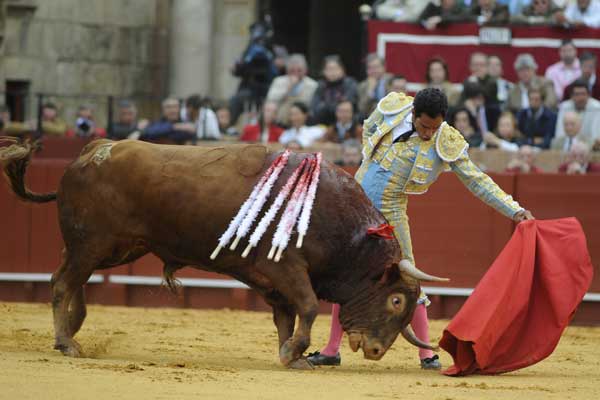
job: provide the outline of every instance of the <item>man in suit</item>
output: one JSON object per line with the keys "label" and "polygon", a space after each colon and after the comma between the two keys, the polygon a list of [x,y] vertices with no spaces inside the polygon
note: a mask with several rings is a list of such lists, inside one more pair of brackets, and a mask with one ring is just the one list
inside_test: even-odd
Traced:
{"label": "man in suit", "polygon": [[[583,52],[579,58],[581,69],[581,75],[580,79],[584,80],[588,83],[588,87],[592,98],[600,100],[600,82],[597,78],[596,70],[597,66],[597,57],[594,53],[588,52]],[[569,100],[573,89],[573,82],[565,88],[565,92],[563,100]]]}
{"label": "man in suit", "polygon": [[555,138],[552,142],[551,149],[560,151],[567,153],[570,151],[575,143],[584,143],[589,145],[589,141],[588,141],[580,135],[581,127],[581,118],[578,113],[571,111],[567,111],[563,118],[563,124],[565,136]]}
{"label": "man in suit", "polygon": [[367,56],[366,62],[367,68],[367,78],[358,84],[358,110],[360,114],[366,117],[368,116],[379,100],[385,96],[392,76],[385,71],[385,61],[376,54],[372,53]]}

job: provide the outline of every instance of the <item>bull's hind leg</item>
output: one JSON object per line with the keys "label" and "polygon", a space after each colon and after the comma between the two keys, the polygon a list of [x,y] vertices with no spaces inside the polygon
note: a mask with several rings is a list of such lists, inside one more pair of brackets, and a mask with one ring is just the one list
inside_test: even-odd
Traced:
{"label": "bull's hind leg", "polygon": [[76,357],[82,356],[82,351],[80,346],[73,338],[82,325],[86,315],[86,310],[83,287],[91,275],[95,268],[95,264],[89,259],[74,258],[72,254],[63,251],[63,261],[57,271],[53,274],[51,283],[53,299],[52,301],[55,336],[55,343],[54,348],[59,350],[65,355]]}

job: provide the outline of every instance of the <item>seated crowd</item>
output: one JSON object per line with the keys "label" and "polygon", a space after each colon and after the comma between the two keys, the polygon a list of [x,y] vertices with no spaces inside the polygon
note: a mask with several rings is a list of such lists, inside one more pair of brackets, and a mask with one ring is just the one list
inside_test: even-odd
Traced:
{"label": "seated crowd", "polygon": [[[372,53],[366,59],[366,78],[360,82],[347,75],[341,59],[337,56],[325,57],[322,68],[322,78],[316,81],[307,75],[307,62],[302,54],[288,56],[284,73],[273,80],[259,111],[244,114],[235,121],[227,104],[212,106],[211,101],[198,95],[189,96],[185,101],[172,97],[162,100],[162,116],[153,122],[139,117],[133,101],[118,102],[115,120],[106,130],[96,125],[91,106],[80,106],[74,124],[70,127],[58,117],[57,107],[49,102],[43,106],[41,116],[42,130],[47,135],[81,137],[108,137],[115,140],[134,139],[166,143],[193,144],[208,140],[237,140],[247,142],[274,143],[298,150],[317,146],[326,142],[341,145],[343,156],[337,162],[341,164],[350,163],[354,166],[360,164],[362,124],[383,97],[391,91],[407,92],[407,82],[404,77],[386,72],[384,60]],[[515,158],[508,167],[507,171],[538,172],[532,165],[538,151],[551,149],[564,153],[564,160],[578,166],[566,166],[561,169],[568,173],[596,171],[596,164],[586,162],[595,151],[600,156],[600,83],[596,76],[597,56],[588,52],[578,53],[572,41],[564,40],[558,51],[559,61],[548,67],[542,76],[533,55],[525,53],[518,55],[513,65],[518,81],[513,83],[503,77],[505,67],[500,57],[477,52],[472,54],[469,61],[470,74],[461,85],[450,83],[447,63],[442,58],[433,58],[427,63],[423,86],[439,88],[447,95],[450,107],[446,120],[462,133],[472,149],[497,149],[514,154]],[[11,134],[38,129],[37,123],[12,123],[7,109],[0,114],[4,133]]]}
{"label": "seated crowd", "polygon": [[434,0],[430,1],[422,0],[381,0],[375,3],[375,16],[379,19],[400,22],[415,22],[430,30],[453,23],[472,22],[481,25],[523,24],[534,25],[553,25],[565,27],[573,27],[586,26],[600,29],[600,0]]}

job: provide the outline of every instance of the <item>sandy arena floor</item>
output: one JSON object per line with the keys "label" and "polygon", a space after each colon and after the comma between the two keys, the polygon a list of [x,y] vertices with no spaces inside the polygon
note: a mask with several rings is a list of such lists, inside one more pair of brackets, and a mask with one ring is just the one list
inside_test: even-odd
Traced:
{"label": "sandy arena floor", "polygon": [[[357,398],[441,400],[458,399],[600,399],[600,328],[569,328],[552,356],[539,364],[524,370],[500,376],[477,376],[462,378],[449,378],[434,372],[423,372],[418,368],[415,349],[400,338],[381,362],[364,361],[361,353],[352,353],[345,342],[343,349],[343,366],[336,368],[328,367],[310,371],[295,371],[282,368],[277,359],[276,333],[270,314],[232,311],[207,311],[89,306],[87,321],[77,336],[89,358],[71,359],[52,349],[53,339],[50,305],[0,303],[0,399],[226,399],[353,399]],[[321,315],[314,325],[312,350],[326,341],[329,318]],[[441,333],[446,321],[433,321],[432,332]],[[444,366],[450,363],[449,355],[441,353]]]}

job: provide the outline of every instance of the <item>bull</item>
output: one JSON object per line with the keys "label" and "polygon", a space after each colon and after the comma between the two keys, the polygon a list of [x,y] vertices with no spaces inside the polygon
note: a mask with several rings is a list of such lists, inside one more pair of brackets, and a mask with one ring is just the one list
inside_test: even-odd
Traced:
{"label": "bull", "polygon": [[[0,162],[12,190],[22,200],[37,203],[57,201],[59,222],[64,244],[61,263],[51,278],[55,347],[67,356],[83,356],[82,348],[74,339],[86,316],[84,285],[95,270],[110,268],[132,262],[148,253],[153,253],[164,263],[163,274],[168,287],[175,287],[174,272],[186,266],[228,275],[246,284],[258,292],[273,309],[273,317],[279,340],[279,358],[283,365],[292,368],[311,368],[303,354],[310,344],[311,327],[317,315],[319,299],[341,304],[340,321],[348,335],[352,351],[362,348],[365,358],[377,360],[383,356],[400,333],[412,344],[424,348],[435,348],[416,337],[409,326],[420,290],[419,280],[441,280],[424,273],[402,258],[398,242],[366,234],[369,228],[387,222],[351,176],[331,163],[322,162],[319,186],[309,229],[302,248],[289,248],[279,264],[267,258],[270,243],[263,239],[246,259],[235,252],[224,251],[213,261],[210,256],[218,238],[249,194],[260,176],[278,155],[259,145],[236,145],[212,148],[160,145],[136,141],[117,142],[98,140],[87,145],[78,157],[67,167],[56,192],[42,194],[31,192],[25,184],[25,174],[34,146],[28,143],[14,143],[0,150]],[[274,190],[278,190],[307,154],[292,154]],[[272,226],[266,237],[273,236]]]}

